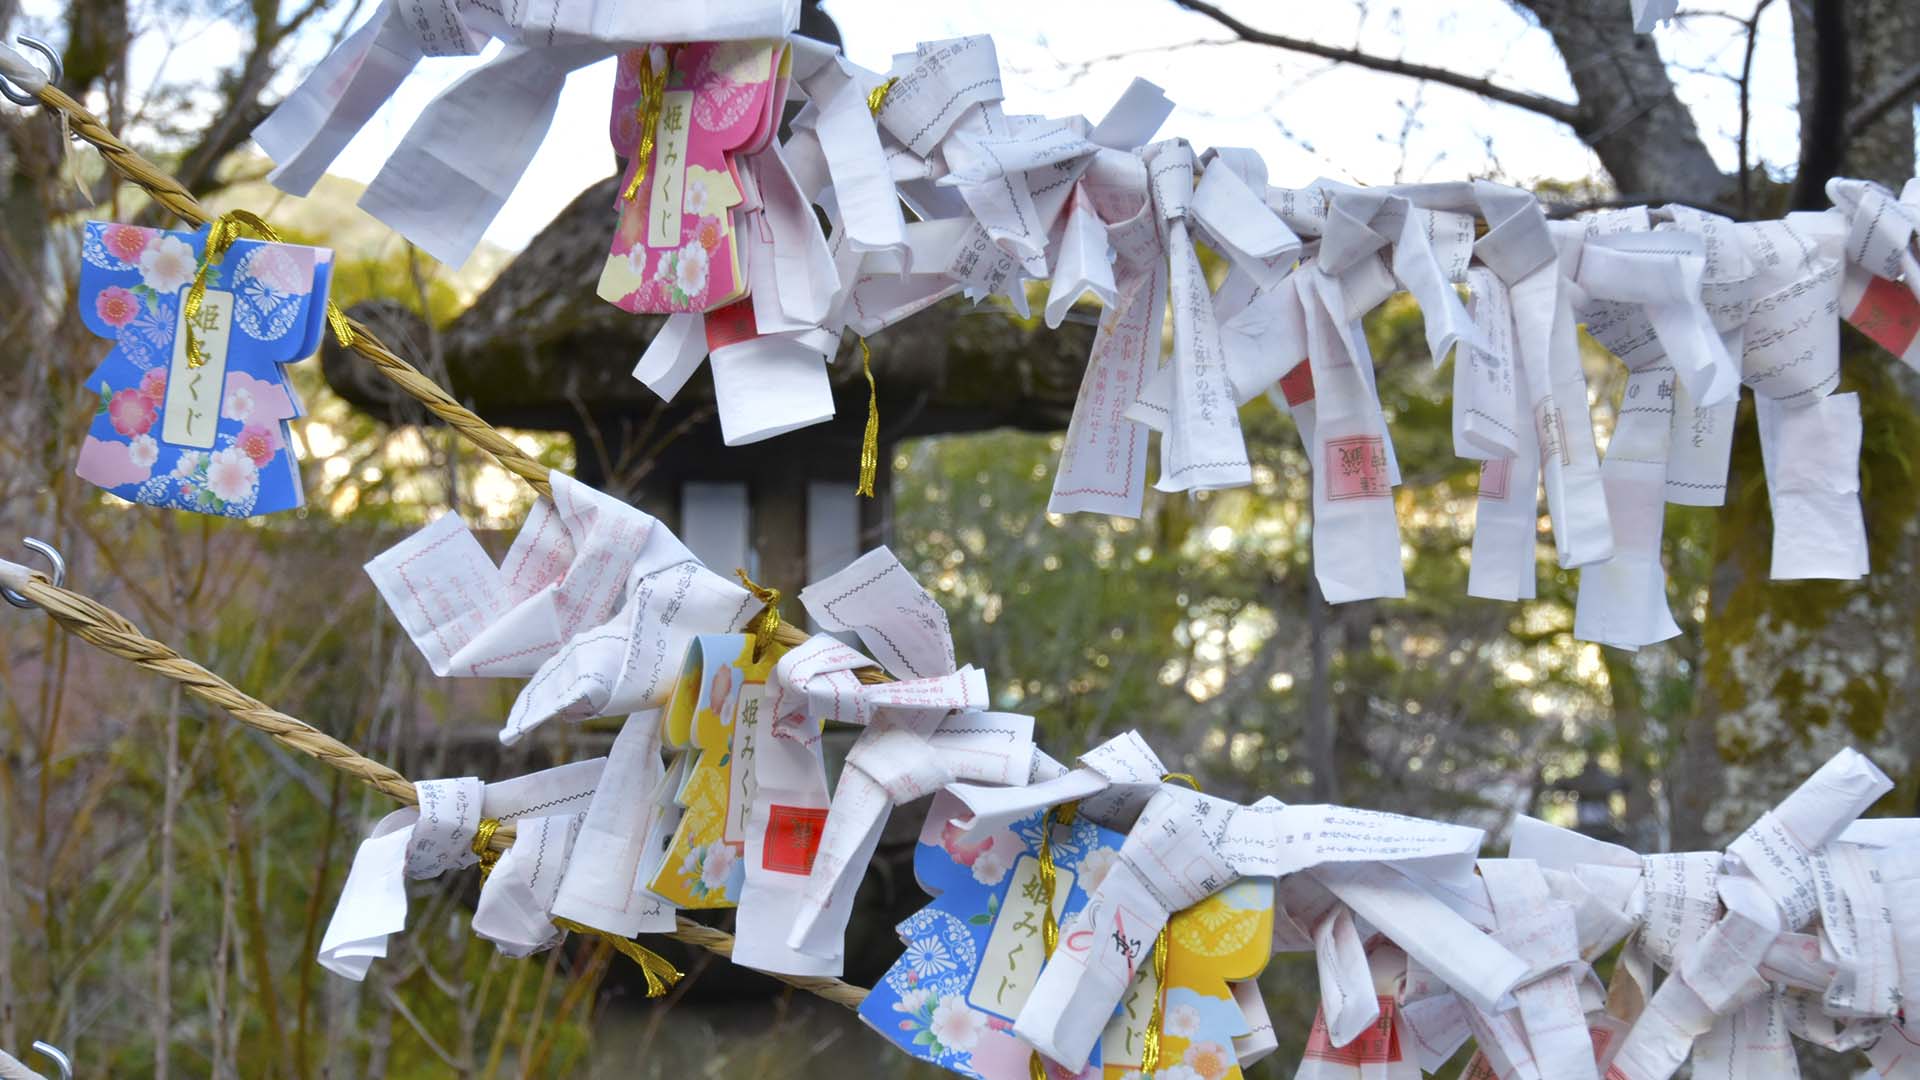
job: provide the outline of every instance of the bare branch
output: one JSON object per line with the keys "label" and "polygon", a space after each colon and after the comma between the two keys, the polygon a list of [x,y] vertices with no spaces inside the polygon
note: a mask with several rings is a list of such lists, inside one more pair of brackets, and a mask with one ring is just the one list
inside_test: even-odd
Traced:
{"label": "bare branch", "polygon": [[1256,29],[1205,0],[1172,0],[1176,5],[1212,19],[1246,41],[1306,54],[1383,72],[1445,85],[1541,115],[1570,126],[1576,126],[1581,115],[1578,104],[1549,96],[1503,86],[1490,80],[1428,65],[1379,56],[1352,48],[1344,48]]}
{"label": "bare branch", "polygon": [[1871,124],[1892,107],[1910,100],[1920,93],[1920,63],[1916,63],[1895,75],[1886,84],[1864,99],[1847,114],[1845,127],[1849,135],[1855,134]]}

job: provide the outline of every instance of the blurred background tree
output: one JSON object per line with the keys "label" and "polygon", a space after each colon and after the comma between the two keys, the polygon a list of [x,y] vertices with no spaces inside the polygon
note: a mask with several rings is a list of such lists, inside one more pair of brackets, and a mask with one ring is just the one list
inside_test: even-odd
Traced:
{"label": "blurred background tree", "polygon": [[[999,432],[902,440],[892,456],[891,543],[952,614],[958,652],[988,670],[998,706],[1033,713],[1058,757],[1130,726],[1221,795],[1336,800],[1502,828],[1516,810],[1615,829],[1642,851],[1716,844],[1843,742],[1857,742],[1901,782],[1888,806],[1915,811],[1920,730],[1895,710],[1916,691],[1916,380],[1848,331],[1843,388],[1862,392],[1867,430],[1862,466],[1874,572],[1861,584],[1767,582],[1770,523],[1750,415],[1739,424],[1729,507],[1669,510],[1664,550],[1680,639],[1631,655],[1571,640],[1574,574],[1558,571],[1544,542],[1538,600],[1513,606],[1465,598],[1474,470],[1451,456],[1446,371],[1426,362],[1417,311],[1401,296],[1368,321],[1405,484],[1398,491],[1408,599],[1326,606],[1311,578],[1306,462],[1289,421],[1261,401],[1243,410],[1256,484],[1195,497],[1151,495],[1140,521],[1045,514],[1058,434]],[[700,957],[680,957],[691,976],[665,1005],[639,1003],[629,975],[589,947],[502,961],[465,931],[471,880],[420,886],[409,931],[364,985],[328,978],[310,959],[359,835],[387,806],[23,614],[0,619],[0,1047],[49,1038],[104,1075],[381,1076],[910,1074],[899,1059],[842,1014]],[[1,114],[0,316],[16,360],[4,370],[0,536],[42,535],[68,554],[74,582],[243,687],[415,775],[507,775],[604,747],[603,729],[561,729],[507,753],[491,737],[514,688],[435,681],[385,615],[356,566],[445,509],[506,531],[525,513],[527,490],[444,430],[336,397],[313,363],[293,369],[312,416],[296,428],[309,509],[243,525],[130,507],[101,496],[70,473],[88,418],[79,383],[104,351],[72,315],[78,222],[92,216],[163,224],[161,215],[37,112]],[[1677,200],[1753,217],[1819,204],[1827,176],[1864,175],[1895,185],[1913,172],[1920,7],[1896,0],[1695,10],[1652,38],[1631,34],[1624,0],[1463,3],[1457,18],[1486,41],[1518,42],[1561,65],[1540,87],[1518,84],[1508,54],[1464,57],[1427,38],[1410,9],[1331,4],[1348,29],[1295,38],[1255,6],[1135,0],[1157,44],[1119,56],[1049,61],[1054,76],[1250,54],[1304,87],[1332,71],[1363,71],[1403,93],[1397,116],[1346,116],[1320,98],[1268,114],[1291,139],[1303,107],[1396,138],[1405,177],[1426,138],[1473,143],[1474,108],[1521,113],[1589,148],[1589,175],[1512,175],[1488,138],[1482,165],[1437,158],[1433,179],[1470,173],[1532,185],[1558,209]],[[339,253],[336,299],[395,301],[419,316],[416,360],[442,381],[462,377],[438,339],[514,258],[493,246],[456,272],[436,266],[351,207],[359,186],[330,177],[309,201],[274,194],[245,138],[282,92],[366,11],[348,0],[83,0],[48,8],[0,0],[0,32],[38,34],[63,52],[69,89],[216,207],[245,206]],[[1791,47],[1799,138],[1777,161],[1758,151],[1755,54]],[[894,844],[864,891],[862,977],[888,962],[888,920],[922,903]],[[1259,1075],[1286,1075],[1303,1041],[1315,991],[1311,966],[1283,956],[1265,980],[1284,1046]],[[1625,382],[1620,364],[1589,343],[1585,359],[1603,441]],[[919,37],[990,29],[1006,44],[1026,22],[1009,8],[951,13]],[[516,436],[557,468],[591,467],[590,431]],[[1030,334],[1004,310],[954,317],[952,335]],[[542,354],[544,364],[629,363],[643,335],[622,354]],[[1809,1075],[1846,1075],[1826,1058]]]}

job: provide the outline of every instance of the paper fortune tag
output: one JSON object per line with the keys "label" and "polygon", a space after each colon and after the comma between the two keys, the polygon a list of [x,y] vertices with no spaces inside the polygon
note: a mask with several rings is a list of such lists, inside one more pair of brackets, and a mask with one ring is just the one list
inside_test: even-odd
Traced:
{"label": "paper fortune tag", "polygon": [[[1038,858],[1042,811],[975,838],[950,823],[968,813],[958,800],[944,792],[936,796],[915,852],[915,876],[935,901],[897,927],[906,950],[874,988],[859,1010],[863,1021],[912,1056],[961,1074],[993,1080],[1028,1080],[1031,1048],[1011,1028],[1043,966],[1043,889]],[[1051,839],[1057,879],[1052,904],[1065,930],[1116,858],[1125,837],[1081,819],[1070,826],[1055,826]],[[1096,1060],[1089,1075],[1101,1076]]]}
{"label": "paper fortune tag", "polygon": [[[1233,1040],[1252,1034],[1252,1026],[1228,983],[1253,978],[1263,971],[1271,955],[1274,886],[1272,878],[1243,878],[1198,904],[1174,914],[1168,923],[1169,943],[1166,986],[1163,991],[1160,1076],[1182,1075],[1166,1071],[1181,1065],[1210,1080],[1238,1080],[1243,1076]],[[1100,1041],[1105,1080],[1117,1080],[1137,1074],[1156,989],[1151,962],[1143,965]]]}
{"label": "paper fortune tag", "polygon": [[204,362],[191,365],[182,313],[205,242],[204,233],[174,232],[104,222],[86,224],[79,301],[84,324],[115,345],[84,384],[97,409],[75,470],[80,477],[129,501],[239,518],[298,507],[304,502],[297,463],[289,447],[288,421],[304,412],[281,367],[313,353],[323,331],[333,255],[328,249],[239,239],[212,270],[195,324]]}
{"label": "paper fortune tag", "polygon": [[698,635],[690,649],[665,717],[665,742],[690,759],[674,797],[683,812],[649,890],[679,908],[719,908],[737,906],[745,878],[744,854],[747,824],[754,798],[752,761],[760,745],[772,737],[769,679],[784,647],[774,643],[757,664],[752,661],[753,642],[749,634]]}
{"label": "paper fortune tag", "polygon": [[776,131],[790,68],[790,52],[781,40],[763,39],[679,45],[668,48],[670,70],[655,126],[652,152],[645,177],[630,200],[623,197],[639,162],[641,109],[640,67],[647,50],[630,50],[619,59],[613,105],[612,135],[615,150],[630,159],[620,188],[619,221],[597,294],[625,310],[638,313],[703,312],[745,296],[748,283],[736,218],[746,199],[737,158],[762,150]]}
{"label": "paper fortune tag", "polygon": [[[914,1057],[983,1080],[1028,1080],[1031,1047],[1011,1030],[1043,966],[1042,918],[1044,893],[1038,863],[1041,812],[980,836],[969,836],[950,822],[967,814],[958,800],[944,792],[936,797],[915,849],[915,877],[936,900],[898,927],[906,951],[875,987],[859,1012],[865,1022]],[[1241,1075],[1232,1040],[1252,1029],[1226,981],[1258,975],[1272,952],[1272,880],[1247,879],[1172,917],[1164,1003],[1161,1069],[1183,1063],[1208,1080],[1227,1080]],[[1063,948],[1073,934],[1076,917],[1117,859],[1125,836],[1083,820],[1053,830],[1052,849],[1057,874],[1054,898]],[[1070,1074],[1049,1063],[1049,1077],[1079,1080],[1116,1080],[1137,1071],[1156,992],[1151,963],[1144,965],[1108,1023],[1084,1071]]]}

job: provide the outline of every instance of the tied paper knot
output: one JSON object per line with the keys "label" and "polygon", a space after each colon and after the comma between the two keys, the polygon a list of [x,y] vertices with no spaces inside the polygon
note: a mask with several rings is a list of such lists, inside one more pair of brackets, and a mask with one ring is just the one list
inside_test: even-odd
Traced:
{"label": "tied paper knot", "polygon": [[[606,759],[596,757],[490,785],[472,777],[419,782],[414,786],[419,804],[387,814],[358,848],[319,950],[318,962],[338,975],[357,981],[364,979],[373,959],[385,957],[390,936],[404,930],[407,918],[406,878],[424,879],[478,864],[488,869],[475,919],[475,930],[512,955],[524,955],[553,941],[545,910],[553,892],[534,880],[533,868],[539,861],[563,868],[569,853],[573,822],[585,808],[601,776]],[[495,831],[504,821],[517,821],[516,845],[496,857],[489,847]],[[538,849],[537,857],[515,857],[523,848]]]}
{"label": "tied paper knot", "polygon": [[957,780],[1006,785],[1025,783],[1033,769],[1032,717],[982,711],[987,703],[985,675],[976,668],[956,666],[946,615],[890,552],[883,547],[861,557],[845,569],[802,590],[800,599],[815,623],[828,632],[856,632],[898,682],[862,685],[853,672],[875,662],[832,637],[815,636],[782,657],[775,671],[774,717],[803,714],[807,731],[828,720],[865,726],[847,757],[787,939],[788,948],[838,964],[855,891],[893,807],[934,792]]}
{"label": "tied paper knot", "polygon": [[[1047,963],[1014,1024],[1016,1034],[1068,1070],[1083,1067],[1104,1024],[1147,955],[1147,947],[1172,915],[1245,877],[1301,880],[1329,894],[1320,920],[1323,958],[1353,956],[1363,970],[1367,961],[1353,922],[1362,919],[1438,973],[1471,1000],[1490,1009],[1528,975],[1529,967],[1439,898],[1469,888],[1482,831],[1332,805],[1289,806],[1269,798],[1247,807],[1162,782],[1139,815],[1111,869],[1091,896],[1078,924],[1089,947],[1059,952]],[[1378,1016],[1377,1001],[1347,978],[1327,979],[1323,989],[1330,1006],[1343,1001],[1339,1027],[1346,1042]],[[1330,915],[1340,904],[1352,909],[1343,925]],[[1354,965],[1342,962],[1332,969],[1343,977]],[[1325,936],[1345,925],[1341,943]]]}
{"label": "tied paper knot", "polygon": [[[1892,1023],[1917,954],[1903,928],[1913,917],[1907,861],[1920,837],[1909,820],[1855,821],[1892,784],[1855,750],[1837,754],[1787,798],[1744,831],[1726,851],[1640,857],[1627,850],[1524,818],[1515,827],[1513,856],[1537,861],[1555,894],[1576,907],[1586,957],[1605,950],[1623,920],[1636,929],[1622,957],[1609,1009],[1631,1022],[1605,1075],[1623,1080],[1666,1080],[1691,1058],[1696,1074],[1747,1076],[1792,1075],[1793,1051],[1787,1038],[1752,1039],[1741,1032],[1789,1032],[1829,1048],[1866,1049],[1870,1059],[1890,1077],[1911,1075],[1896,1065],[1911,1045]],[[1655,991],[1655,966],[1670,972]],[[1817,934],[1799,932],[1818,920]]]}
{"label": "tied paper knot", "polygon": [[[383,0],[254,131],[254,138],[277,164],[268,179],[284,191],[305,196],[337,156],[426,57],[475,57],[495,38],[506,45],[493,56],[430,101],[360,199],[360,206],[439,260],[454,266],[465,261],[529,164],[553,118],[568,72],[630,48],[650,43],[782,38],[797,26],[799,5],[779,0],[722,0],[681,8],[603,0],[542,0],[503,6],[474,0]],[[474,117],[485,117],[486,138],[474,138]]]}
{"label": "tied paper knot", "polygon": [[1149,200],[1163,237],[1173,324],[1173,359],[1164,367],[1149,374],[1124,415],[1161,432],[1160,473],[1154,487],[1163,491],[1212,490],[1251,483],[1251,470],[1237,413],[1242,399],[1228,370],[1212,296],[1192,236],[1189,211],[1194,194],[1195,160],[1191,146],[1178,139],[1153,144],[1142,152],[1147,171]]}
{"label": "tied paper knot", "polygon": [[536,502],[503,561],[497,565],[457,514],[444,515],[368,563],[365,569],[396,617],[437,675],[529,678],[512,706],[500,738],[510,745],[547,720],[617,715],[666,705],[680,664],[695,636],[743,627],[753,613],[754,595],[707,569],[660,521],[558,472],[551,474],[553,494]]}

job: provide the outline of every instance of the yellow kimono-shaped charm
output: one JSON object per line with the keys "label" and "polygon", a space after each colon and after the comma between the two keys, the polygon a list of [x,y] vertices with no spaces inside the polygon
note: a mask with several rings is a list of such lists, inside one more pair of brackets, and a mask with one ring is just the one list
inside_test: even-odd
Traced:
{"label": "yellow kimono-shaped charm", "polygon": [[1101,1048],[1106,1080],[1138,1074],[1156,992],[1165,994],[1161,1003],[1160,1070],[1183,1065],[1204,1080],[1241,1080],[1242,1072],[1234,1041],[1253,1030],[1229,983],[1252,979],[1264,969],[1271,955],[1274,887],[1271,878],[1245,878],[1170,918],[1165,989],[1155,986],[1152,963],[1144,963],[1103,1034]]}
{"label": "yellow kimono-shaped charm", "polygon": [[753,660],[753,637],[746,634],[717,634],[695,637],[664,719],[666,742],[692,760],[674,797],[683,814],[649,890],[682,909],[734,907],[739,901],[746,872],[742,860],[748,818],[753,802],[755,744],[771,736],[772,717],[764,710],[771,692],[767,683],[785,647],[771,643],[757,663]]}

